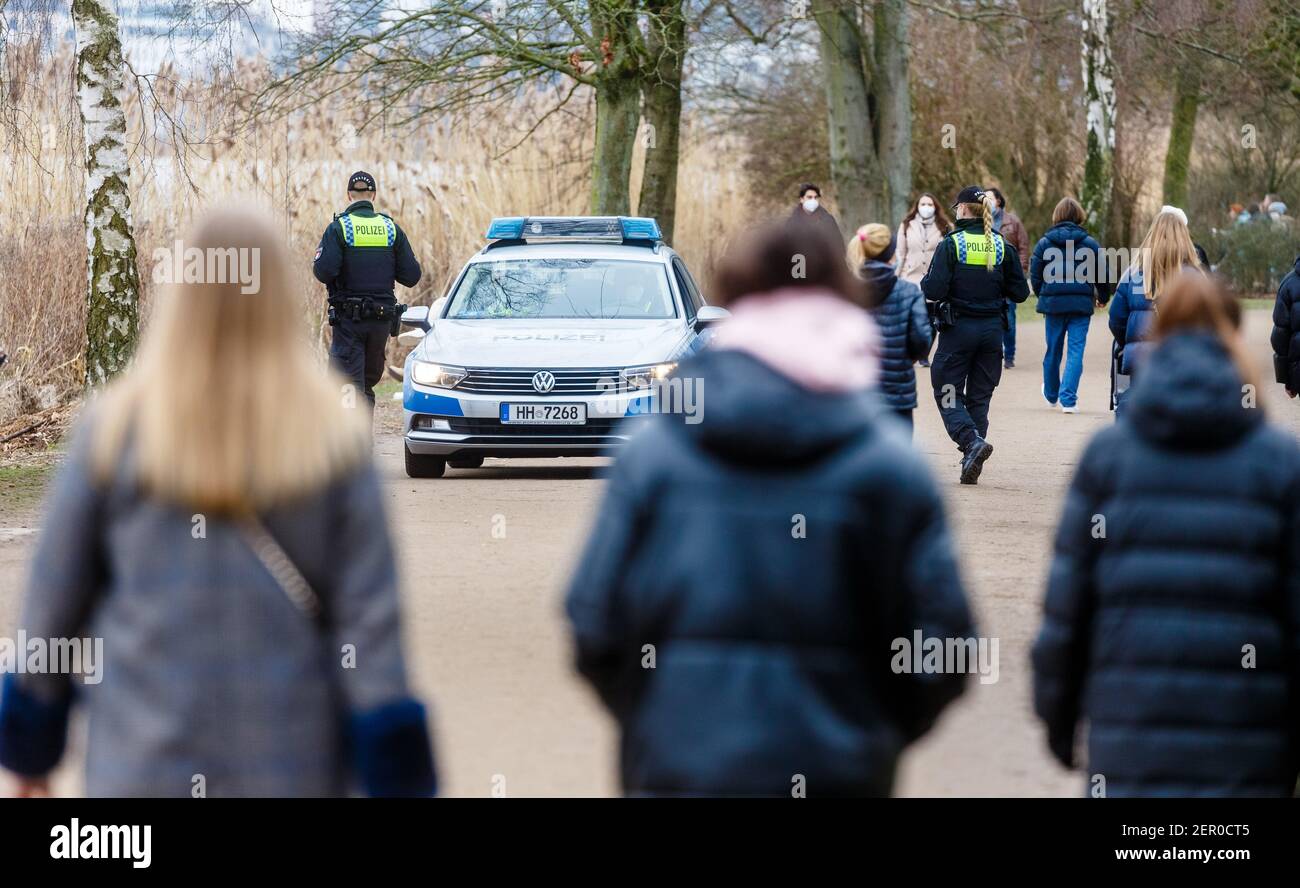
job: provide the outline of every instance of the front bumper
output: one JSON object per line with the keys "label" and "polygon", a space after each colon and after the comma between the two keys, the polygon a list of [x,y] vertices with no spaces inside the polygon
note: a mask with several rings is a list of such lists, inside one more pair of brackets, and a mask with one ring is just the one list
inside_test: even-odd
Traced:
{"label": "front bumper", "polygon": [[[403,388],[404,436],[407,449],[415,454],[449,457],[461,456],[523,458],[570,456],[598,456],[625,444],[652,409],[653,395],[649,392],[621,392],[598,395],[508,396],[475,394],[415,385],[407,378]],[[505,424],[500,421],[501,403],[572,404],[579,403],[587,405],[586,425],[557,425]]]}

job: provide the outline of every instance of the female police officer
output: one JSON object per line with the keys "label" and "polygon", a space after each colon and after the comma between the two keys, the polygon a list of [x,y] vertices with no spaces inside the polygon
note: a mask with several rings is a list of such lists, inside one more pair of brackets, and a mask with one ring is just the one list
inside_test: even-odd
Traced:
{"label": "female police officer", "polygon": [[940,334],[931,369],[932,386],[947,433],[963,453],[960,478],[962,484],[975,484],[993,448],[986,440],[990,400],[1002,372],[1003,331],[1006,327],[1006,300],[1019,304],[1028,297],[1028,286],[1016,250],[992,229],[996,201],[993,193],[972,185],[962,190],[955,201],[956,227],[943,239],[921,284],[926,299],[936,305],[936,321]]}

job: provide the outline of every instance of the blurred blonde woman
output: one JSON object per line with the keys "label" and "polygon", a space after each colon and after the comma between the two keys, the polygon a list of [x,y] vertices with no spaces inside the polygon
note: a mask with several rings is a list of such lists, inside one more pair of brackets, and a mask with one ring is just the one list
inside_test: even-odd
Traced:
{"label": "blurred blonde woman", "polygon": [[[1132,377],[1151,348],[1151,333],[1159,298],[1166,286],[1185,270],[1201,270],[1201,264],[1188,227],[1186,215],[1177,207],[1165,206],[1156,216],[1140,247],[1137,257],[1118,283],[1109,311],[1109,325],[1118,348],[1122,350],[1118,371]],[[1121,395],[1117,404],[1117,412],[1121,412],[1124,399]]]}
{"label": "blurred blonde woman", "polygon": [[994,230],[995,194],[978,186],[970,186],[960,191],[954,204],[957,221],[954,230],[944,237],[920,286],[926,300],[934,305],[939,338],[931,368],[931,383],[947,433],[962,453],[959,479],[962,484],[976,484],[993,447],[987,440],[991,399],[1003,371],[1003,334],[1007,327],[1006,311],[1025,301],[1029,291],[1017,249]]}
{"label": "blurred blonde woman", "polygon": [[[341,381],[314,358],[307,344],[281,244],[269,226],[241,212],[210,215],[183,243],[210,258],[233,248],[261,280],[177,284],[164,295],[132,368],[88,407],[46,505],[45,525],[27,587],[21,625],[30,639],[102,638],[102,659],[75,685],[89,723],[84,789],[97,796],[232,796],[431,795],[435,786],[424,708],[409,696],[402,650],[394,560],[378,483],[368,457],[367,416],[340,403]],[[0,765],[17,775],[19,795],[44,794],[47,776],[62,756],[74,682],[66,673],[7,675],[0,710]]]}

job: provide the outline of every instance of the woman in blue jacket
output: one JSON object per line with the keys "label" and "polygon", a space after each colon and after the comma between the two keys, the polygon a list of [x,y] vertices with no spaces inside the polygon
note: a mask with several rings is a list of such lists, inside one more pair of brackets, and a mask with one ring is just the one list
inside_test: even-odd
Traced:
{"label": "woman in blue jacket", "polygon": [[[1158,213],[1140,247],[1137,259],[1120,280],[1110,307],[1109,326],[1117,344],[1122,351],[1119,372],[1132,378],[1151,348],[1150,339],[1158,300],[1165,285],[1187,269],[1201,269],[1201,264],[1188,227],[1186,215],[1179,208],[1166,206]],[[1121,410],[1124,400],[1122,396],[1117,403],[1117,414]]]}
{"label": "woman in blue jacket", "polygon": [[927,357],[932,343],[933,332],[923,295],[918,285],[899,278],[892,262],[897,243],[889,227],[877,222],[859,228],[848,245],[847,254],[850,265],[869,286],[876,305],[872,312],[880,327],[882,339],[882,367],[880,387],[887,403],[911,430],[913,423],[913,412],[917,405],[916,378],[912,364]]}
{"label": "woman in blue jacket", "polygon": [[[1030,264],[1030,280],[1037,297],[1037,311],[1045,315],[1046,351],[1043,363],[1043,395],[1049,405],[1060,404],[1063,413],[1075,413],[1087,336],[1094,306],[1104,306],[1110,297],[1111,285],[1106,276],[1101,246],[1084,229],[1085,214],[1080,204],[1073,197],[1065,197],[1056,206],[1051,227],[1036,245]],[[1063,354],[1066,360],[1064,377],[1060,374]]]}
{"label": "woman in blue jacket", "polygon": [[1033,651],[1035,710],[1046,726],[1051,750],[1065,766],[1074,766],[1078,727],[1086,721],[1088,792],[1113,796],[1292,796],[1300,767],[1300,510],[1300,448],[1291,432],[1267,424],[1253,398],[1254,362],[1237,337],[1235,303],[1204,275],[1187,273],[1166,285],[1149,354],[1119,422],[1096,435],[1085,450],[1066,499],[1050,571],[1043,624]]}
{"label": "woman in blue jacket", "polygon": [[[712,296],[733,309],[710,348],[680,366],[672,382],[708,386],[707,409],[698,423],[667,414],[651,417],[613,465],[604,501],[565,600],[576,646],[577,665],[619,722],[622,787],[629,794],[762,795],[888,795],[902,748],[927,731],[943,708],[962,691],[968,667],[915,668],[919,655],[939,639],[972,641],[973,630],[938,491],[924,459],[909,444],[872,388],[880,371],[876,334],[839,242],[816,226],[795,224],[756,232],[723,260]],[[804,256],[808,275],[791,279],[790,256]]]}

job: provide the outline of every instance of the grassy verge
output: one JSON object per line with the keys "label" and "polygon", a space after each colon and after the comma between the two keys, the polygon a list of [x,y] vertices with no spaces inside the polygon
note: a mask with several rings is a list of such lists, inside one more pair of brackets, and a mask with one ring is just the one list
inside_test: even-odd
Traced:
{"label": "grassy verge", "polygon": [[377,403],[390,401],[394,400],[392,394],[402,391],[402,384],[387,378],[374,387]]}
{"label": "grassy verge", "polygon": [[0,502],[4,503],[0,510],[0,520],[4,520],[3,516],[7,516],[33,508],[38,505],[44,493],[49,480],[56,468],[56,464],[51,460],[28,464],[0,466]]}
{"label": "grassy verge", "polygon": [[[1043,320],[1043,316],[1036,311],[1037,299],[1032,296],[1017,307],[1017,324]],[[1259,297],[1246,297],[1239,300],[1242,309],[1247,311],[1260,310],[1272,311],[1275,301],[1274,297],[1261,296]],[[1109,305],[1105,308],[1097,309],[1095,313],[1106,314],[1109,309]]]}

